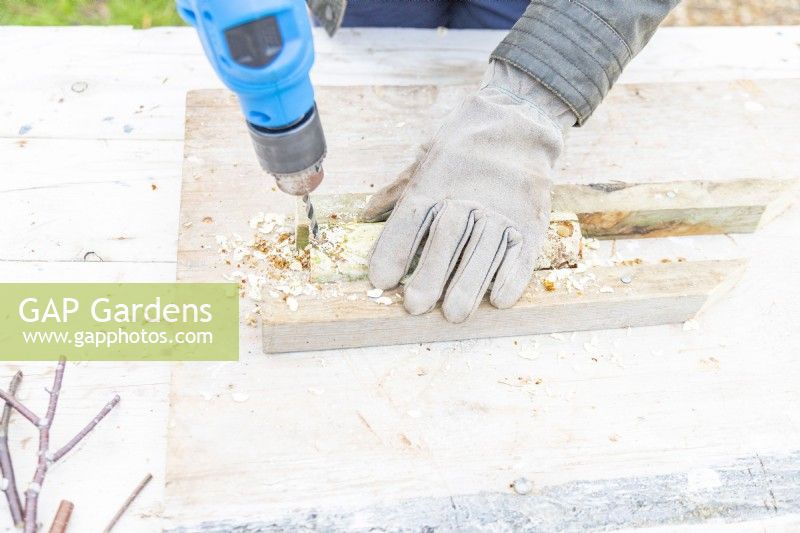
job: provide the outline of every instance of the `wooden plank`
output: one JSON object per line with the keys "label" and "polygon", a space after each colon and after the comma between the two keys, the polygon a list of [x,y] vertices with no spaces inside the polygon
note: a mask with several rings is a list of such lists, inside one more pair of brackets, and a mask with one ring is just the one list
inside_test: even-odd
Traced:
{"label": "wooden plank", "polygon": [[[666,183],[637,183],[555,184],[553,192],[553,211],[557,213],[570,212],[577,213],[582,234],[587,237],[606,239],[613,238],[657,237],[733,233],[750,233],[779,214],[786,206],[797,180],[742,179],[716,182],[698,181],[682,181]],[[370,195],[362,192],[343,195],[316,195],[312,197],[319,224],[358,222],[359,213]],[[295,217],[302,222],[298,226],[298,246],[305,246],[308,231],[302,209],[295,207]]]}
{"label": "wooden plank", "polygon": [[[800,286],[789,281],[797,276],[797,248],[793,246],[800,222],[800,210],[795,208],[757,235],[621,241],[641,249],[676,244],[681,251],[722,241],[753,258],[745,279],[722,301],[707,309],[693,324],[546,335],[262,356],[259,329],[242,326],[241,365],[182,365],[173,372],[167,499],[170,527],[186,525],[183,531],[227,531],[237,526],[258,530],[318,516],[329,527],[351,528],[353,518],[378,515],[384,527],[392,525],[393,510],[429,509],[437,521],[453,517],[436,513],[438,503],[452,500],[466,512],[481,510],[478,494],[510,495],[509,512],[529,500],[512,494],[508,484],[520,476],[535,482],[531,505],[538,506],[538,495],[587,488],[605,510],[613,507],[621,522],[646,519],[659,524],[680,524],[709,518],[686,513],[686,505],[717,513],[715,523],[752,519],[762,511],[780,516],[796,481],[780,482],[796,468],[779,458],[800,439],[800,413],[790,408],[798,402],[796,382],[800,378],[793,333],[800,308]],[[554,504],[530,515],[534,523],[591,523],[562,510],[560,496]],[[630,477],[639,481],[634,492],[656,506],[645,509],[618,494],[589,490],[620,486]],[[770,487],[777,487],[778,512],[749,503],[770,498]],[[750,472],[762,488],[750,494]],[[706,487],[718,477],[722,493]]]}
{"label": "wooden plank", "polygon": [[[142,475],[151,471],[157,482],[135,502],[130,513],[119,522],[119,531],[161,531],[159,511],[163,508],[164,493],[166,424],[170,382],[170,364],[143,364],[135,362],[68,363],[56,421],[51,434],[54,443],[67,442],[116,393],[120,394],[122,403],[81,443],[80,448],[64,458],[59,465],[48,473],[40,509],[41,516],[51,519],[61,499],[67,497],[80,509],[97,509],[91,513],[75,513],[70,524],[77,531],[100,531]],[[174,263],[152,263],[0,261],[0,279],[6,283],[174,282]],[[0,387],[18,370],[25,372],[21,394],[34,410],[41,412],[46,408],[44,390],[51,386],[54,364],[50,362],[3,362],[0,366]],[[37,437],[34,428],[20,417],[13,417],[10,433],[13,457],[20,487],[24,487],[35,467]],[[7,520],[7,511],[3,510],[2,520]]]}
{"label": "wooden plank", "polygon": [[[410,498],[421,505],[455,501],[469,508],[467,495],[508,493],[510,482],[523,475],[534,481],[536,491],[552,486],[587,487],[593,481],[631,476],[642,481],[635,492],[661,502],[665,481],[677,501],[711,502],[710,491],[689,492],[684,480],[705,467],[724,466],[756,450],[771,472],[773,453],[792,448],[800,435],[800,416],[796,413],[798,369],[796,351],[788,338],[800,300],[796,284],[764,282],[796,277],[796,216],[753,236],[626,241],[631,258],[646,254],[656,261],[665,256],[704,254],[719,241],[755,258],[745,286],[700,317],[701,331],[673,325],[607,331],[330,351],[263,357],[260,329],[241,326],[241,364],[179,366],[173,371],[166,520],[171,526],[208,521],[224,532],[236,526],[267,529],[289,517],[333,517],[349,528],[359,509],[380,513],[379,527],[390,527],[391,507]],[[249,233],[247,218],[260,211],[292,213],[293,201],[267,188],[272,184],[254,166],[244,130],[233,130],[227,149],[188,151],[180,225],[193,222],[179,237],[179,278],[218,281],[227,271],[215,254],[214,234]],[[774,47],[736,38],[742,34],[715,28],[683,44],[659,39],[685,30],[662,30],[622,76],[630,81],[694,81],[756,76],[798,76],[793,58],[799,54],[792,32],[777,37],[774,28],[757,32]],[[440,50],[423,36],[384,46],[383,30],[363,30],[375,53],[360,51],[356,31],[345,41],[322,42],[343,61],[335,71],[321,59],[314,71],[322,83],[460,83],[478,78],[481,67],[450,51],[437,57],[452,59],[421,70],[410,49]],[[366,174],[346,173],[348,167],[329,164],[323,193],[368,191],[388,181],[414,154],[403,132],[381,150],[389,155],[362,154]],[[437,44],[468,49],[476,63],[485,60],[484,35],[450,31]],[[605,507],[682,525],[691,520],[681,507],[662,516],[615,498]],[[187,147],[196,146],[219,123],[210,113],[188,130]],[[721,468],[719,476],[736,487],[730,498],[740,503],[747,478],[727,478]],[[768,180],[778,171],[795,168],[791,156],[784,167],[766,165]],[[538,524],[562,511],[549,509],[531,518]],[[632,136],[631,146],[653,132],[641,122],[642,136]],[[720,521],[747,519],[745,514],[719,516]],[[225,152],[242,149],[237,162]],[[352,129],[352,142],[361,142],[358,129]],[[751,496],[770,495],[766,487]],[[408,151],[396,159],[394,149]],[[341,126],[326,124],[328,133]]]}
{"label": "wooden plank", "polygon": [[[793,333],[800,306],[800,286],[789,281],[797,275],[795,240],[800,210],[794,209],[757,236],[735,237],[754,259],[745,279],[722,301],[706,310],[691,327],[676,325],[577,333],[262,356],[259,330],[242,326],[242,363],[234,365],[183,365],[174,372],[168,498],[171,525],[203,523],[248,526],[257,531],[266,524],[288,524],[316,514],[326,524],[347,528],[352,519],[376,512],[391,526],[391,509],[423,509],[453,497],[465,511],[481,509],[472,494],[510,494],[509,511],[554,490],[621,486],[625,477],[639,480],[634,493],[660,505],[644,509],[619,495],[595,492],[593,501],[608,502],[615,516],[679,525],[696,519],[681,503],[708,510],[741,509],[733,514],[714,514],[721,521],[747,520],[764,508],[770,487],[777,487],[778,517],[798,481],[780,481],[795,467],[778,463],[780,453],[795,450],[800,434],[800,413],[790,407],[798,402],[797,381],[800,376]],[[576,525],[589,514],[572,515],[560,498],[530,519],[537,524],[562,519]],[[520,476],[534,481],[534,493],[524,498],[512,494],[508,484]],[[762,485],[756,494],[749,493],[749,468]],[[708,487],[718,478],[720,492]]]}
{"label": "wooden plank", "polygon": [[[127,27],[0,27],[0,47],[17,51],[0,58],[0,69],[16,74],[0,80],[0,90],[7,104],[0,127],[0,137],[15,137],[23,124],[33,125],[30,136],[93,139],[101,138],[182,139],[184,92],[197,87],[221,87],[202,51],[193,28],[155,28],[137,31]],[[317,85],[394,84],[455,84],[480,81],[488,55],[505,35],[505,31],[463,30],[438,33],[434,30],[374,28],[341,29],[333,40],[315,29],[316,63],[311,76]],[[618,83],[634,83],[781,78],[797,77],[800,67],[800,55],[796,43],[800,38],[800,26],[732,28],[660,28],[644,51],[627,66]],[[79,93],[71,89],[76,82],[85,82],[88,87]],[[52,44],[45,55],[40,52],[43,39]],[[131,131],[124,130],[126,124],[133,126]]]}
{"label": "wooden plank", "polygon": [[[260,353],[260,335],[253,328],[242,328],[242,364],[209,369],[199,365],[176,370],[171,432],[169,505],[162,504],[163,470],[169,368],[135,365],[79,367],[67,374],[72,393],[97,390],[79,404],[77,396],[63,400],[59,427],[67,439],[105,399],[110,375],[123,379],[123,410],[114,431],[96,433],[86,446],[50,474],[42,499],[42,516],[51,517],[61,495],[70,493],[79,508],[99,511],[73,515],[74,530],[97,531],[147,469],[157,478],[119,525],[120,532],[161,531],[161,518],[186,521],[246,515],[282,516],[294,508],[380,497],[414,496],[449,485],[467,492],[507,490],[510,472],[525,470],[538,485],[557,472],[584,480],[607,462],[606,478],[654,464],[676,470],[727,454],[734,448],[759,451],[770,469],[767,447],[798,441],[796,351],[791,337],[800,300],[795,285],[763,282],[796,277],[796,222],[780,222],[781,235],[722,239],[764,259],[741,297],[710,317],[721,325],[690,333],[671,326],[634,332],[599,332],[600,345],[615,343],[622,364],[583,362],[581,346],[591,334],[576,334],[573,342],[539,339],[543,353],[534,366],[549,388],[530,402],[523,391],[496,382],[531,372],[534,364],[514,354],[519,348],[509,340],[438,344],[415,355],[414,347],[265,359]],[[0,77],[0,135],[16,143],[21,126],[31,124],[28,148],[37,149],[36,157],[2,148],[2,188],[25,189],[27,177],[52,199],[33,191],[3,196],[1,250],[16,261],[0,261],[4,279],[22,281],[145,281],[174,279],[175,215],[180,195],[176,184],[168,194],[125,194],[121,192],[179,177],[185,90],[219,86],[191,28],[67,27],[1,27],[0,36],[2,70],[14,75]],[[317,60],[313,75],[317,84],[455,84],[479,80],[487,56],[504,32],[345,29],[333,41],[316,34]],[[800,73],[800,27],[663,28],[625,71],[619,83],[798,77]],[[104,235],[137,237],[114,242],[110,257],[164,263],[65,263]],[[641,243],[660,258],[666,245],[706,250],[708,239],[687,239]],[[72,183],[107,180],[119,182],[120,192],[90,190],[60,195]],[[109,157],[102,156],[106,139],[154,141]],[[373,425],[385,440],[378,442],[351,412],[380,409]],[[221,389],[252,386],[250,403],[232,403]],[[29,248],[31,213],[46,214],[47,231],[40,231]],[[421,436],[419,449],[392,445],[398,431]],[[716,373],[693,368],[706,351],[721,361]],[[30,399],[36,400],[51,378],[43,373],[30,381]],[[748,331],[760,332],[723,345],[731,330]],[[219,272],[194,270],[195,279],[220,281]],[[113,470],[97,470],[96,459],[110,454]],[[424,413],[418,420],[405,415],[404,401]],[[14,444],[27,459],[32,437]],[[610,425],[623,436],[617,443],[606,438]],[[232,433],[241,434],[242,448],[230,449]],[[79,80],[89,87],[80,95],[69,88]],[[200,225],[204,212],[183,214]],[[451,407],[429,422],[428,417],[443,405]],[[755,304],[758,312],[734,318]],[[414,371],[422,364],[429,370],[424,377]],[[172,141],[162,159],[163,138]],[[19,463],[23,478],[30,467]]]}
{"label": "wooden plank", "polygon": [[[139,179],[115,180],[111,175],[104,181],[80,181],[81,175],[72,175],[76,181],[63,183],[59,186],[19,187],[0,192],[4,206],[14,207],[3,215],[9,225],[0,235],[0,260],[81,261],[87,252],[93,251],[104,260],[125,262],[146,261],[164,262],[174,260],[175,240],[171,233],[177,226],[177,211],[165,212],[158,215],[145,214],[147,206],[162,207],[173,204],[180,197],[180,182],[177,176],[146,175]],[[138,206],[144,209],[137,214],[128,211]]]}
{"label": "wooden plank", "polygon": [[[680,525],[680,531],[688,531],[689,525],[714,520],[714,531],[755,531],[770,524],[754,524],[755,520],[775,520],[778,505],[789,517],[773,522],[776,531],[789,531],[800,526],[800,491],[796,490],[800,472],[800,452],[786,455],[741,457],[727,463],[683,473],[572,482],[540,488],[531,487],[531,493],[520,495],[511,491],[408,499],[397,502],[327,509],[319,508],[296,510],[270,520],[235,520],[202,522],[170,529],[169,533],[226,533],[236,529],[254,532],[321,530],[335,533],[353,531],[352,523],[358,523],[360,531],[383,530],[389,523],[394,531],[485,531],[487,524],[492,524],[492,530],[511,531],[584,531]],[[691,497],[692,492],[703,494],[703,498]],[[773,501],[769,494],[781,495]]]}
{"label": "wooden plank", "polygon": [[[785,209],[789,191],[798,184],[796,179],[777,180],[744,178],[730,181],[678,181],[666,183],[633,183],[559,184],[554,187],[553,200],[554,209],[569,210],[577,213],[584,235],[600,239],[702,235],[728,233],[751,233]],[[788,169],[786,175],[792,175],[795,171]]]}
{"label": "wooden plank", "polygon": [[[744,265],[741,261],[709,261],[615,267],[596,267],[582,274],[571,273],[567,276],[588,285],[582,290],[576,290],[569,284],[557,284],[556,290],[546,290],[544,282],[552,273],[545,271],[536,272],[526,292],[514,307],[499,312],[485,300],[468,321],[460,324],[450,324],[439,311],[417,316],[409,315],[401,305],[382,305],[371,300],[365,293],[371,286],[365,282],[355,282],[337,287],[341,296],[330,298],[312,296],[298,297],[299,309],[290,313],[282,301],[268,300],[264,307],[262,333],[265,353],[290,352],[494,337],[641,326],[683,322],[695,315],[709,298],[730,288],[741,273]],[[386,291],[385,295],[391,298],[400,296],[396,291]]]}
{"label": "wooden plank", "polygon": [[[797,180],[800,157],[794,147],[800,111],[790,103],[800,89],[800,79],[757,81],[630,85],[616,86],[585,127],[571,129],[563,156],[558,163],[557,183],[649,183],[702,180],[714,182],[744,179]],[[364,192],[399,173],[415,157],[418,146],[429,139],[452,108],[475,88],[468,86],[427,86],[381,87],[317,87],[317,99],[328,142],[328,156],[325,163],[327,177],[339,177],[351,192]],[[242,123],[235,97],[223,90],[190,92],[187,105],[194,110],[187,120],[189,129],[202,128],[202,132],[190,132],[191,151],[202,150],[225,157],[216,164],[230,166],[235,162],[239,172],[248,171],[261,175]],[[324,181],[319,193],[344,192],[328,189]],[[765,142],[764,131],[769,131],[769,142]]]}
{"label": "wooden plank", "polygon": [[[632,85],[616,87],[586,127],[573,130],[559,169],[557,199],[557,209],[578,213],[587,229],[596,228],[599,235],[610,236],[616,233],[646,235],[642,225],[649,225],[654,235],[750,231],[759,225],[772,200],[794,185],[800,175],[800,152],[792,148],[800,118],[800,107],[789,104],[800,89],[800,80],[773,80],[752,82]],[[414,158],[418,145],[428,138],[447,113],[470,90],[462,86],[410,86],[402,87],[317,87],[317,99],[328,139],[329,155],[325,163],[327,179],[319,190],[320,194],[372,191],[395,176]],[[189,228],[181,227],[179,259],[187,258],[187,272],[216,234],[246,233],[246,220],[269,205],[270,211],[293,213],[293,200],[275,189],[258,166],[233,96],[221,90],[195,91],[188,94],[186,149],[182,195],[184,213],[196,213]],[[593,201],[620,212],[608,218],[597,217],[598,207]],[[566,185],[586,185],[576,197],[584,204],[571,207],[574,189]],[[214,220],[213,224],[198,223],[207,216]],[[764,142],[763,131],[770,131],[770,142]],[[208,273],[208,262],[196,266]],[[637,212],[639,200],[645,210]]]}
{"label": "wooden plank", "polygon": [[[791,183],[787,181],[751,180],[739,180],[730,182],[684,182],[645,184],[557,185],[553,194],[555,207],[579,209],[581,223],[571,215],[554,211],[547,239],[537,263],[536,269],[562,268],[576,265],[581,255],[581,234],[602,238],[660,237],[719,233],[725,231],[753,232],[764,217],[766,207],[785,194]],[[311,282],[354,281],[367,279],[368,256],[374,242],[383,227],[381,223],[360,223],[360,214],[369,199],[369,194],[352,193],[337,195],[315,195],[313,200],[321,237],[310,249]],[[309,244],[308,225],[303,202],[298,198],[295,205],[296,241],[298,248],[303,249]]]}
{"label": "wooden plank", "polygon": [[[70,27],[48,28],[4,26],[0,28],[0,41],[17,52],[0,57],[0,67],[15,74],[0,79],[2,117],[0,124],[0,159],[4,162],[1,188],[49,187],[54,191],[86,180],[112,180],[134,191],[150,177],[157,184],[180,176],[186,90],[199,87],[220,87],[191,28],[158,28],[137,31],[127,27]],[[0,249],[6,259],[30,259],[31,249],[38,260],[73,260],[81,250],[94,243],[97,227],[107,228],[109,235],[135,237],[101,244],[107,255],[120,259],[174,260],[176,242],[159,222],[174,215],[180,193],[173,187],[170,193],[127,197],[105,190],[99,198],[111,193],[112,201],[88,203],[86,193],[68,194],[51,203],[34,191],[9,196],[4,204],[10,225],[0,239]],[[317,34],[317,61],[313,74],[316,84],[457,84],[478,81],[487,55],[503,35],[498,31],[452,31],[442,35],[427,30],[345,29],[333,40]],[[800,76],[800,27],[744,28],[661,28],[645,51],[628,66],[619,83],[671,81],[726,80],[741,78],[787,78]],[[46,219],[46,225],[30,227],[33,212]],[[93,224],[82,224],[80,213],[92,212]],[[86,82],[86,89],[77,93],[70,88],[77,82]],[[40,53],[44,35],[51,44],[46,55]],[[129,143],[117,151],[114,139]],[[15,144],[27,140],[27,153]],[[24,135],[18,134],[25,125],[33,128]],[[154,243],[152,233],[166,237]]]}

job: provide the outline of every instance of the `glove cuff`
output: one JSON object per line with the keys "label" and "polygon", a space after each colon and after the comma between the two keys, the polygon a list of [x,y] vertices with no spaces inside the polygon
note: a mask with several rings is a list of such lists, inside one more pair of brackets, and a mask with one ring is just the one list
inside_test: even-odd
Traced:
{"label": "glove cuff", "polygon": [[543,85],[527,73],[504,61],[491,60],[483,79],[481,87],[494,87],[499,89],[531,104],[540,110],[555,123],[563,137],[568,129],[577,123],[577,118],[573,111],[559,98]]}

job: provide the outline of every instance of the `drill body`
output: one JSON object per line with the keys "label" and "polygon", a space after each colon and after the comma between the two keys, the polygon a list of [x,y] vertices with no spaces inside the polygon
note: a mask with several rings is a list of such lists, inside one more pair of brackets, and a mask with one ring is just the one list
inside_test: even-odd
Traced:
{"label": "drill body", "polygon": [[310,194],[322,180],[322,161],[326,153],[326,144],[315,102],[309,72],[314,60],[313,38],[304,0],[176,0],[178,12],[185,21],[196,28],[206,55],[220,78],[238,97],[259,162],[264,170],[275,176],[279,188],[287,193],[300,196]]}

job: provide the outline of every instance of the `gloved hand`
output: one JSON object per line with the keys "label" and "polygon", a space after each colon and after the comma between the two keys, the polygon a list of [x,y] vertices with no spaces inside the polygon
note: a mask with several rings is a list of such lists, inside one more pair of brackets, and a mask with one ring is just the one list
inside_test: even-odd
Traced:
{"label": "gloved hand", "polygon": [[444,316],[451,322],[463,322],[475,310],[493,279],[490,301],[497,308],[509,308],[520,298],[530,280],[534,264],[549,223],[552,168],[562,150],[564,131],[576,122],[576,117],[563,102],[526,73],[504,62],[492,61],[479,90],[452,113],[416,161],[394,182],[372,197],[362,217],[369,221],[381,220],[391,213],[370,257],[369,276],[373,286],[383,289],[394,288],[407,272],[420,244],[425,242],[417,267],[406,283],[403,302],[408,312],[414,315],[432,311],[446,289],[443,305]]}

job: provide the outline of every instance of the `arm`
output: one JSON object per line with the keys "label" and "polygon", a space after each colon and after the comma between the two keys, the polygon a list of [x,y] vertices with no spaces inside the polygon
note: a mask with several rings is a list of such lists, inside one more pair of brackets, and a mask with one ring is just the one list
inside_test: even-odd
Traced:
{"label": "arm", "polygon": [[579,125],[584,123],[603,99],[626,65],[646,44],[660,23],[679,0],[534,0],[507,36],[492,53],[492,58],[516,66],[540,82],[566,104],[577,116]]}

